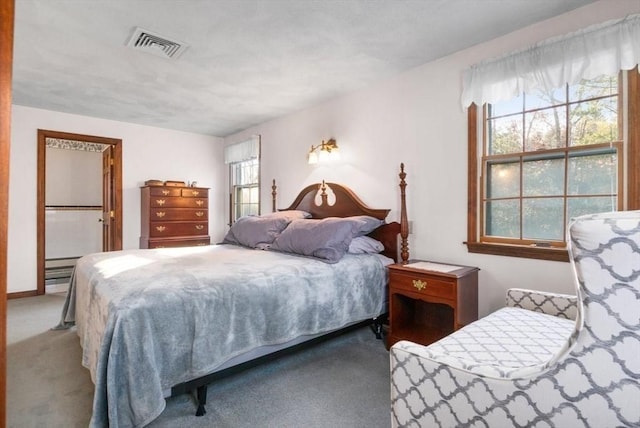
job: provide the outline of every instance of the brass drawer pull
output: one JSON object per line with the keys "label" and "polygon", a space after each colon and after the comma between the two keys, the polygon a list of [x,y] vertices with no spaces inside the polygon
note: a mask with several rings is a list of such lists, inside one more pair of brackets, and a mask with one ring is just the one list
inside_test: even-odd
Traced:
{"label": "brass drawer pull", "polygon": [[196,203],[198,206],[202,206],[204,203],[205,202],[201,200],[197,200]]}
{"label": "brass drawer pull", "polygon": [[167,214],[164,212],[156,212],[156,216],[160,218],[164,217]]}
{"label": "brass drawer pull", "polygon": [[161,206],[165,204],[166,202],[166,200],[162,199],[158,199],[157,198],[156,203]]}
{"label": "brass drawer pull", "polygon": [[170,194],[170,191],[168,190],[162,190],[162,194],[166,196]]}
{"label": "brass drawer pull", "polygon": [[427,282],[420,280],[413,279],[413,286],[420,291],[427,287]]}
{"label": "brass drawer pull", "polygon": [[195,225],[195,228],[198,230],[202,230],[204,227],[204,225]]}
{"label": "brass drawer pull", "polygon": [[202,217],[204,214],[204,212],[200,211],[196,212],[195,211],[195,215],[198,217]]}
{"label": "brass drawer pull", "polygon": [[192,190],[192,192],[191,190],[192,196],[197,196],[199,195],[199,191]]}
{"label": "brass drawer pull", "polygon": [[165,231],[166,227],[164,226],[156,226],[156,230],[160,232],[161,232]]}

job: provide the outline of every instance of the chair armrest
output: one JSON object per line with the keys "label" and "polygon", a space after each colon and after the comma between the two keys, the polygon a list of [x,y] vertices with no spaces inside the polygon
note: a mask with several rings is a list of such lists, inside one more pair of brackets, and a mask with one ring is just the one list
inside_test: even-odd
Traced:
{"label": "chair armrest", "polygon": [[515,288],[507,289],[506,298],[506,306],[515,307],[535,311],[568,319],[575,320],[577,315],[577,306],[578,300],[576,296],[572,295],[548,292]]}

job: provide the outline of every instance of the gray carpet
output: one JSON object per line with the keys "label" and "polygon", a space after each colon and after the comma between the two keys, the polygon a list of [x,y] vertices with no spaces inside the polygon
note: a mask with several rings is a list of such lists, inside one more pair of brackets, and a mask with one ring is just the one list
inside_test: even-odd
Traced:
{"label": "gray carpet", "polygon": [[[186,394],[168,399],[165,411],[149,427],[185,428],[206,427],[228,428],[245,427],[390,427],[389,357],[382,341],[376,339],[366,326],[323,343],[215,382],[209,386],[207,412],[203,417],[194,417],[196,408],[193,398]],[[8,301],[8,349],[7,404],[8,426],[18,428],[41,427],[87,427],[91,414],[93,387],[88,371],[81,366],[81,350],[75,330],[55,331],[48,330],[58,322],[64,298],[58,294]]]}

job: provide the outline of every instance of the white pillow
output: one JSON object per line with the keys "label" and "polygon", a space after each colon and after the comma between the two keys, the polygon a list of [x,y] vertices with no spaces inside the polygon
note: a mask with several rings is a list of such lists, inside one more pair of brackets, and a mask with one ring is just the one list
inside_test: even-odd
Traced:
{"label": "white pillow", "polygon": [[360,236],[354,238],[351,242],[348,249],[348,253],[355,254],[376,254],[382,252],[384,249],[384,245],[380,242],[370,237],[366,236]]}

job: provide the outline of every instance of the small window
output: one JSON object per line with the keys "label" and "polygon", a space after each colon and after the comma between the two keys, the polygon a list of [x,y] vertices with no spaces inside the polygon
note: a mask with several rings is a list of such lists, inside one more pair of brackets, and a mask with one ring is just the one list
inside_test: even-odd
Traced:
{"label": "small window", "polygon": [[258,215],[260,211],[259,186],[259,159],[252,159],[230,164],[230,181],[231,189],[230,193],[231,197],[231,223],[235,222],[238,218],[248,215]]}

